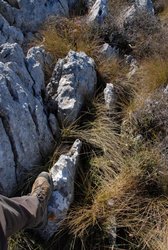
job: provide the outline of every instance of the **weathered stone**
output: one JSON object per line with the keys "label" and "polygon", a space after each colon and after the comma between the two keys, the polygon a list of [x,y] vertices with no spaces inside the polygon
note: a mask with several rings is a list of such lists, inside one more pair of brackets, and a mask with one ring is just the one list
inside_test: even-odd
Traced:
{"label": "weathered stone", "polygon": [[135,5],[136,9],[140,9],[139,10],[141,9],[148,12],[152,14],[154,14],[154,6],[152,0],[135,0]]}
{"label": "weathered stone", "polygon": [[115,48],[117,47],[112,47],[107,43],[105,43],[105,45],[104,43],[100,49],[100,53],[105,57],[108,59],[113,58],[117,58],[115,57],[119,56],[119,49]]}
{"label": "weathered stone", "polygon": [[79,156],[82,144],[80,140],[76,140],[68,153],[64,155],[61,155],[59,159],[56,163],[51,169],[50,172],[52,175],[53,182],[54,186],[54,191],[52,192],[52,196],[49,202],[48,209],[48,223],[46,227],[42,230],[38,231],[42,237],[43,238],[48,240],[48,239],[52,237],[54,233],[58,230],[63,219],[65,219],[69,208],[73,200],[74,194],[74,182],[76,170],[77,164],[78,166]]}
{"label": "weathered stone", "polygon": [[59,138],[60,134],[59,126],[56,116],[53,114],[51,112],[48,118],[49,125],[51,129],[52,133],[56,139]]}
{"label": "weathered stone", "polygon": [[11,25],[15,24],[15,26],[21,28],[22,30],[29,31],[33,31],[37,30],[42,23],[50,16],[55,15],[59,15],[68,16],[70,8],[72,8],[74,3],[77,1],[75,0],[61,0],[57,1],[35,0],[29,1],[31,0],[21,0],[15,1],[15,6],[18,2],[18,8],[13,8],[10,4],[3,0],[1,0],[0,4],[1,10],[2,15],[8,20]]}
{"label": "weathered stone", "polygon": [[92,7],[88,15],[88,20],[89,24],[91,22],[97,22],[98,24],[102,24],[104,20],[107,15],[108,11],[107,2],[107,0],[97,0],[93,6]]}
{"label": "weathered stone", "polygon": [[154,6],[151,0],[136,0],[134,4],[131,6],[126,8],[122,13],[119,19],[120,20],[119,22],[121,27],[125,26],[126,28],[129,24],[130,27],[132,24],[132,23],[137,16],[140,15],[144,18],[143,15],[140,14],[145,13],[150,15],[148,16],[153,16],[154,12]]}
{"label": "weathered stone", "polygon": [[[11,195],[18,183],[26,177],[24,172],[30,172],[33,167],[37,166],[52,152],[55,142],[50,128],[48,122],[48,114],[46,113],[43,101],[41,97],[41,89],[44,83],[40,83],[40,81],[35,81],[32,74],[29,71],[27,62],[22,50],[18,44],[11,44],[7,43],[0,46],[0,104],[0,130],[1,138],[3,138],[0,143],[0,170],[4,177],[0,179],[0,193]],[[35,66],[37,67],[36,72],[41,72],[40,65],[41,64]]]}
{"label": "weathered stone", "polygon": [[79,115],[82,108],[87,102],[93,96],[97,81],[95,68],[95,64],[92,58],[88,57],[84,52],[78,52],[70,51],[65,59],[59,60],[55,67],[51,80],[47,87],[47,91],[48,101],[50,108],[54,113],[58,112],[58,118],[61,123],[65,126],[72,123],[76,120]]}
{"label": "weathered stone", "polygon": [[16,42],[20,44],[24,43],[23,42],[24,37],[22,33],[19,29],[9,25],[9,24],[1,14],[0,15],[0,45],[7,42],[12,43]]}
{"label": "weathered stone", "polygon": [[44,76],[44,72],[45,68],[49,65],[51,65],[52,61],[50,54],[46,52],[44,48],[41,46],[36,46],[38,47],[33,47],[28,51],[26,59],[27,68],[34,82],[35,82],[34,87],[35,94],[40,95],[42,90],[45,91]]}
{"label": "weathered stone", "polygon": [[6,0],[12,7],[19,8],[19,3],[18,5],[19,0]]}
{"label": "weathered stone", "polygon": [[92,6],[93,6],[96,1],[97,0],[86,0],[84,1],[86,6],[87,6],[88,10],[90,10]]}
{"label": "weathered stone", "polygon": [[43,70],[45,67],[45,65],[51,65],[52,63],[52,59],[51,55],[47,52],[45,50],[43,46],[38,46],[30,48],[27,54],[27,58],[32,58],[40,64]]}
{"label": "weathered stone", "polygon": [[116,104],[117,98],[114,86],[112,83],[107,83],[106,88],[104,90],[104,94],[105,104],[108,111],[112,111],[112,108],[113,110]]}

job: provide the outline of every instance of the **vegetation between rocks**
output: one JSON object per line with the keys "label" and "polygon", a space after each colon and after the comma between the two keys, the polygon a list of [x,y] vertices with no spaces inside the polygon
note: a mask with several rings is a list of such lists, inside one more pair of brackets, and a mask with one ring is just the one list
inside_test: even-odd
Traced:
{"label": "vegetation between rocks", "polygon": [[[80,138],[83,142],[80,165],[77,173],[75,187],[75,198],[68,215],[59,232],[50,242],[38,245],[31,234],[21,233],[10,240],[9,249],[84,249],[97,249],[166,250],[168,246],[168,187],[167,160],[165,154],[165,143],[163,139],[167,138],[166,122],[167,117],[164,111],[167,106],[166,98],[161,93],[158,100],[155,96],[167,86],[168,78],[167,45],[159,43],[167,40],[165,30],[159,21],[138,16],[134,23],[121,35],[126,37],[129,46],[131,42],[131,52],[138,60],[140,66],[131,80],[127,76],[129,69],[122,54],[122,46],[120,50],[120,58],[107,59],[99,54],[99,49],[106,39],[105,34],[107,27],[98,28],[86,25],[84,16],[68,19],[64,18],[49,20],[41,32],[43,39],[42,43],[53,56],[54,60],[53,66],[57,60],[66,56],[69,50],[83,51],[95,60],[100,88],[95,95],[95,99],[92,105],[83,112],[83,116],[72,126],[62,129],[62,143],[56,150],[49,164],[50,166],[57,160],[59,155],[66,150],[74,139]],[[105,108],[101,91],[107,81],[115,84],[119,90],[120,96],[118,105],[121,109],[116,109],[109,115]],[[167,4],[162,4],[161,21],[167,14]],[[120,117],[120,123],[114,119],[116,115]],[[157,108],[149,102],[156,102]],[[113,7],[114,1],[110,2]],[[132,33],[129,32],[132,27]],[[159,28],[159,36],[157,33]]]}

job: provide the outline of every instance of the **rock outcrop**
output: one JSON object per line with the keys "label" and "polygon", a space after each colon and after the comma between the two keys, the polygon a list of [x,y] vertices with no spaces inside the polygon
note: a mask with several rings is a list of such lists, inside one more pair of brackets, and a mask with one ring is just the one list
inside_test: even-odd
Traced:
{"label": "rock outcrop", "polygon": [[119,49],[118,49],[115,47],[110,46],[108,43],[104,43],[100,49],[100,54],[101,54],[107,59],[115,58],[119,56]]}
{"label": "rock outcrop", "polygon": [[123,13],[121,13],[120,21],[120,25],[123,26],[123,25],[126,26],[131,25],[131,24],[137,16],[137,15],[141,15],[139,14],[144,13],[149,14],[149,16],[153,16],[154,14],[154,6],[152,1],[150,0],[135,0],[134,4],[126,9]]}
{"label": "rock outcrop", "polygon": [[0,13],[7,19],[10,24],[20,28],[25,31],[34,31],[46,20],[48,16],[57,15],[68,16],[70,8],[74,6],[72,5],[77,1],[75,0],[66,0],[52,1],[40,0],[42,1],[36,0],[31,0],[33,1],[25,0],[9,1],[7,2],[3,0],[1,0],[0,5]]}
{"label": "rock outcrop", "polygon": [[7,42],[11,43],[15,43],[15,42],[20,44],[24,43],[23,42],[24,37],[21,31],[20,30],[20,29],[13,27],[15,26],[10,26],[9,24],[4,17],[0,14],[0,45],[5,43]]}
{"label": "rock outcrop", "polygon": [[76,170],[76,168],[79,162],[79,156],[82,144],[80,140],[76,140],[68,153],[60,156],[60,157],[53,167],[51,168],[50,172],[52,175],[53,182],[54,186],[54,190],[48,206],[48,223],[46,227],[42,230],[38,231],[42,237],[43,238],[48,240],[48,239],[52,237],[55,232],[57,231],[60,226],[61,222],[65,219],[69,208],[73,200],[74,194],[74,181]]}
{"label": "rock outcrop", "polygon": [[89,23],[96,22],[99,24],[102,24],[104,20],[107,15],[108,11],[107,0],[96,0],[96,1],[92,7],[88,15],[88,21]]}
{"label": "rock outcrop", "polygon": [[88,57],[84,52],[78,52],[70,51],[65,59],[60,59],[57,63],[54,70],[53,75],[50,82],[47,87],[47,93],[49,106],[51,111],[56,113],[57,111],[59,121],[64,124],[64,126],[68,125],[74,122],[78,117],[82,108],[93,96],[97,81],[96,73],[95,68],[95,64],[92,58]]}
{"label": "rock outcrop", "polygon": [[1,140],[0,147],[0,168],[1,176],[3,176],[0,181],[0,193],[11,195],[19,182],[25,178],[24,174],[31,171],[32,167],[38,166],[46,156],[48,156],[52,151],[55,143],[48,120],[48,116],[41,96],[41,92],[44,88],[44,75],[40,63],[28,53],[28,57],[26,59],[22,50],[18,44],[11,44],[7,43],[0,46],[0,124],[0,135]]}
{"label": "rock outcrop", "polygon": [[115,107],[117,99],[116,92],[113,84],[111,83],[107,83],[106,88],[104,90],[104,97],[106,108],[108,112],[112,111]]}
{"label": "rock outcrop", "polygon": [[148,12],[152,14],[154,14],[154,6],[152,0],[135,0],[135,5],[136,9],[140,9]]}

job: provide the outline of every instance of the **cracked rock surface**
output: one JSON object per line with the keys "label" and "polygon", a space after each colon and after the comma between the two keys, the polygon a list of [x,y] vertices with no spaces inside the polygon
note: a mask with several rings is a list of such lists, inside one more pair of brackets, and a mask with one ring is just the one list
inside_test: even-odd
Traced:
{"label": "cracked rock surface", "polygon": [[22,31],[21,33],[20,29],[13,27],[15,26],[10,26],[6,19],[0,14],[0,45],[6,43],[6,42],[10,42],[12,43],[16,42],[20,44],[24,43],[23,42],[24,37],[23,36]]}
{"label": "cracked rock surface", "polygon": [[[0,170],[3,177],[0,181],[0,193],[11,195],[19,182],[25,178],[25,173],[30,172],[31,168],[39,165],[42,160],[52,152],[54,144],[54,139],[48,121],[48,114],[46,113],[42,98],[41,97],[41,91],[44,87],[44,78],[40,64],[38,62],[30,67],[30,57],[26,58],[25,57],[21,48],[18,44],[12,44],[6,43],[0,46],[0,124],[0,132],[1,136],[0,151]],[[36,72],[37,81],[33,76],[33,72]]]}
{"label": "cracked rock surface", "polygon": [[27,0],[11,0],[7,1],[1,0],[0,5],[2,15],[7,19],[10,24],[20,28],[25,31],[32,31],[37,30],[42,23],[42,22],[46,20],[47,17],[53,15],[57,15],[68,16],[69,14],[69,10],[73,5],[76,1],[77,0],[59,0],[55,1],[49,0],[31,0],[33,1]]}
{"label": "cracked rock surface", "polygon": [[44,229],[40,231],[39,232],[42,237],[47,240],[52,237],[54,233],[58,230],[60,224],[66,216],[69,208],[73,200],[74,192],[74,179],[76,171],[76,168],[79,162],[79,157],[82,144],[82,142],[78,139],[77,139],[72,146],[69,152],[66,154],[61,155],[57,162],[54,165],[49,172],[53,175],[52,176],[54,187],[51,198],[49,202],[48,209],[49,216],[48,223]]}
{"label": "cracked rock surface", "polygon": [[70,51],[65,59],[60,59],[56,65],[50,82],[47,87],[48,100],[50,108],[53,112],[57,112],[59,121],[65,125],[65,126],[72,123],[77,119],[82,108],[87,102],[93,96],[97,81],[95,66],[94,60],[86,55],[86,54],[82,52],[78,52]]}

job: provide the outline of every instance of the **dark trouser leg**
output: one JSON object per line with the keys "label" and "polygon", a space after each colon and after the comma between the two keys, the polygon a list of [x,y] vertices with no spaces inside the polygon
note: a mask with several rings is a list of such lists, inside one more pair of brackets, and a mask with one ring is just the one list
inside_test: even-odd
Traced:
{"label": "dark trouser leg", "polygon": [[25,196],[14,198],[8,198],[0,195],[0,250],[3,249],[7,249],[6,246],[6,241],[7,237],[13,234],[22,229],[36,227],[42,220],[43,216],[43,212],[44,212],[39,201],[37,197],[29,196]]}

